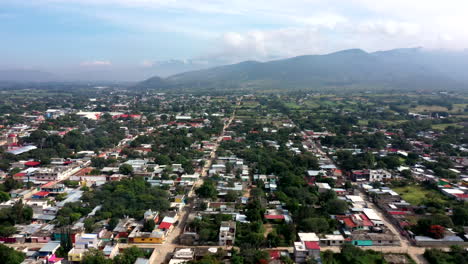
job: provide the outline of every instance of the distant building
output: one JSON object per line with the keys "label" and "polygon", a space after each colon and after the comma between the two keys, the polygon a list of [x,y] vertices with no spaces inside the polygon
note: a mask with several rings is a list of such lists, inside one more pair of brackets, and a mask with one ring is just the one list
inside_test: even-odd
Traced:
{"label": "distant building", "polygon": [[318,236],[314,233],[298,233],[300,240],[299,242],[294,242],[294,257],[296,263],[304,263],[309,258],[316,259],[320,259],[320,247],[319,240]]}
{"label": "distant building", "polygon": [[234,221],[223,221],[221,223],[219,235],[219,246],[230,246],[234,245],[236,230],[236,222]]}

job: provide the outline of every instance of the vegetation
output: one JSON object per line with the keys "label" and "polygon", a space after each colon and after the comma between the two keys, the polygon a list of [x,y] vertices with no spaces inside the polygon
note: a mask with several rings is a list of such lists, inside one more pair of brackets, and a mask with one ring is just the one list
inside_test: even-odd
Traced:
{"label": "vegetation", "polygon": [[4,264],[20,264],[25,258],[25,254],[23,253],[21,253],[11,248],[4,245],[0,244],[0,258]]}
{"label": "vegetation", "polygon": [[468,261],[468,254],[466,250],[464,248],[456,246],[452,246],[450,252],[446,252],[439,249],[427,249],[424,254],[424,256],[429,263],[440,264],[450,264],[467,263]]}

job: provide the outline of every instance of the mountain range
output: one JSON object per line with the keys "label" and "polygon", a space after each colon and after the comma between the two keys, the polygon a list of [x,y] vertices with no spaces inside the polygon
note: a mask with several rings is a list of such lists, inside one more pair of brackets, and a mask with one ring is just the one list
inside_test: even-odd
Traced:
{"label": "mountain range", "polygon": [[324,55],[308,55],[266,62],[248,61],[235,64],[177,74],[164,78],[157,76],[148,79],[136,85],[135,89],[156,89],[160,90],[175,89],[191,90],[256,89],[330,89],[363,88],[367,89],[376,88],[409,89],[468,89],[468,76],[466,72],[468,68],[468,51],[455,52],[450,51],[431,51],[420,48],[411,48],[409,49],[399,49],[369,53],[359,49],[350,49]]}

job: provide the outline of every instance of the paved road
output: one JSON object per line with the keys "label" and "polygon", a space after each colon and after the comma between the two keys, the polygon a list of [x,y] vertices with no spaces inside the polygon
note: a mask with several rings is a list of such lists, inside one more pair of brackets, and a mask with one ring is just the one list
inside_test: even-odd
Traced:
{"label": "paved road", "polygon": [[[423,256],[425,248],[412,246],[411,242],[409,241],[407,237],[403,236],[398,229],[382,212],[364,193],[360,192],[360,196],[365,200],[370,208],[374,209],[383,221],[386,227],[388,227],[392,232],[398,236],[400,242],[400,246],[390,246],[368,247],[361,247],[364,249],[370,249],[381,252],[388,253],[405,253],[409,255],[416,263],[421,264],[426,264],[427,262]],[[308,141],[317,152],[324,156],[328,156],[326,154],[313,140],[309,139]],[[322,247],[322,250],[331,250],[335,252],[340,252],[340,247],[328,246],[330,247]]]}
{"label": "paved road", "polygon": [[[397,235],[400,241],[400,246],[390,247],[381,247],[386,249],[387,250],[393,250],[389,252],[398,253],[398,249],[402,253],[407,253],[412,258],[419,264],[426,264],[427,262],[423,256],[425,249],[426,248],[413,246],[406,236],[402,235],[398,228],[394,225],[382,211],[379,207],[378,207],[371,201],[368,198],[364,193],[360,192],[360,196],[366,201],[369,207],[373,209],[382,220],[384,222],[385,226],[389,228],[393,233]],[[386,252],[385,250],[381,252]],[[375,249],[373,250],[380,251]]]}
{"label": "paved road", "polygon": [[[235,118],[236,114],[236,108],[231,116],[224,125],[222,130],[216,141],[215,147],[214,147],[204,165],[200,173],[200,178],[196,181],[191,189],[188,194],[188,196],[190,203],[185,206],[180,214],[179,219],[179,223],[169,234],[164,244],[160,245],[153,245],[155,249],[154,254],[157,254],[154,259],[153,264],[165,263],[168,259],[176,247],[182,247],[178,243],[178,236],[182,234],[186,224],[187,224],[187,220],[194,205],[194,203],[191,198],[195,197],[195,189],[202,185],[207,175],[207,173],[216,157],[216,152],[225,134],[226,129],[229,127]],[[239,106],[242,98],[237,100],[236,106]],[[139,247],[145,247],[142,245],[136,245]]]}
{"label": "paved road", "polygon": [[[195,203],[191,202],[182,209],[179,218],[179,223],[168,235],[164,244],[118,244],[118,247],[125,248],[134,246],[142,248],[154,248],[154,254],[157,256],[152,257],[153,261],[151,264],[165,263],[168,259],[171,253],[178,247],[185,247],[182,245],[178,245],[178,236],[183,233],[184,228],[187,222],[188,217]],[[222,131],[216,140],[216,143],[200,173],[200,178],[193,186],[188,195],[189,199],[195,196],[194,190],[201,185],[202,185],[208,171],[216,157],[216,152],[222,140],[226,130],[231,124],[235,118],[236,114],[236,109],[223,127]],[[4,244],[10,247],[15,248],[25,247],[32,248],[40,248],[47,243],[25,243],[23,244]],[[236,102],[236,106],[240,105],[242,98],[241,96]],[[207,246],[195,246],[198,247],[209,247]]]}

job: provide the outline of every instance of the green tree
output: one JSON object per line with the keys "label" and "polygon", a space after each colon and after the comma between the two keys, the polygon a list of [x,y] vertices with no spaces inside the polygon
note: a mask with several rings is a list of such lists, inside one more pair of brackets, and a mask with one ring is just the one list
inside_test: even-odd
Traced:
{"label": "green tree", "polygon": [[307,219],[303,219],[300,223],[300,229],[303,231],[307,232],[324,233],[328,231],[329,229],[329,225],[327,219],[323,218],[305,218]]}
{"label": "green tree", "polygon": [[133,167],[129,164],[122,164],[119,168],[119,173],[126,175],[131,175],[129,174],[133,173]]}
{"label": "green tree", "polygon": [[152,232],[154,230],[155,226],[155,222],[152,220],[146,220],[143,225],[142,231],[147,232]]}
{"label": "green tree", "polygon": [[147,255],[143,249],[133,246],[132,247],[124,249],[124,251],[113,259],[113,263],[116,264],[134,264],[137,258],[142,257],[146,257],[146,255]]}
{"label": "green tree", "polygon": [[0,191],[0,202],[4,202],[9,200],[10,199],[10,195],[8,193]]}
{"label": "green tree", "polygon": [[102,252],[96,249],[89,249],[89,251],[85,252],[81,262],[81,264],[112,264],[112,260],[106,258]]}
{"label": "green tree", "polygon": [[334,200],[329,200],[326,204],[326,209],[329,214],[345,214],[348,210],[348,205],[346,201],[337,199],[332,199]]}
{"label": "green tree", "polygon": [[203,198],[207,198],[216,199],[218,193],[215,186],[213,181],[209,180],[205,180],[203,184],[196,190],[196,194],[200,197]]}
{"label": "green tree", "polygon": [[25,254],[17,251],[13,249],[2,244],[0,244],[0,258],[2,263],[7,264],[18,264],[22,263],[25,258]]}
{"label": "green tree", "polygon": [[6,225],[0,225],[0,237],[8,237],[16,233],[17,231],[17,230],[14,226]]}

